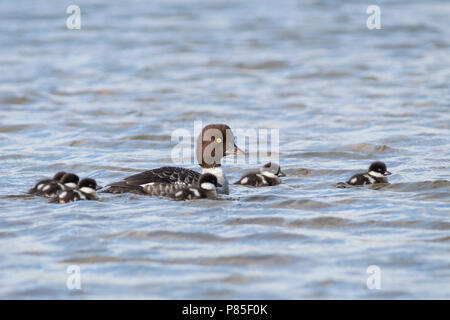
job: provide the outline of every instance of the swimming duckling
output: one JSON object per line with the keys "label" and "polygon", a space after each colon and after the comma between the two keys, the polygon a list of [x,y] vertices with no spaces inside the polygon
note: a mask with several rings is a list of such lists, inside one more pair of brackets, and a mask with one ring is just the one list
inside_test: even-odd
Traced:
{"label": "swimming duckling", "polygon": [[62,190],[50,200],[50,203],[58,203],[62,204],[67,203],[83,200],[98,200],[98,197],[96,193],[96,190],[100,189],[95,180],[90,178],[85,178],[80,181],[77,188],[73,188]]}
{"label": "swimming duckling", "polygon": [[270,162],[265,164],[262,168],[259,169],[259,172],[254,172],[246,174],[242,177],[236,182],[233,184],[241,185],[258,187],[267,186],[274,186],[282,183],[279,177],[287,176],[281,171],[279,164],[272,162]]}
{"label": "swimming duckling", "polygon": [[386,176],[391,174],[391,172],[387,171],[387,168],[384,162],[376,161],[371,164],[367,172],[365,173],[356,174],[349,179],[347,183],[351,185],[362,185],[380,183],[388,183]]}
{"label": "swimming duckling", "polygon": [[28,191],[28,193],[36,195],[42,195],[42,189],[46,186],[51,183],[56,183],[60,182],[61,178],[67,173],[62,171],[55,174],[52,179],[48,179],[42,180],[36,183],[36,185]]}
{"label": "swimming duckling", "polygon": [[201,175],[198,182],[198,187],[194,187],[184,188],[173,193],[169,197],[175,200],[190,200],[195,199],[206,198],[213,199],[217,197],[216,188],[220,188],[222,184],[219,184],[215,175],[208,173]]}

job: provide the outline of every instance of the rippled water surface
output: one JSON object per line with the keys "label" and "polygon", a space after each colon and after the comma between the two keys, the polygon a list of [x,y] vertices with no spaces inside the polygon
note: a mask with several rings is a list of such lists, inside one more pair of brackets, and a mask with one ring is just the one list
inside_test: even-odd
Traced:
{"label": "rippled water surface", "polygon": [[[448,1],[380,1],[382,30],[367,30],[367,4],[360,1],[181,1],[77,1],[82,13],[81,30],[66,29],[66,9],[73,1],[1,1],[0,11],[0,298],[222,298],[450,298],[450,129],[450,31],[449,27],[450,5]],[[229,196],[217,201],[208,200],[181,202],[135,195],[101,195],[101,200],[56,205],[25,193],[37,180],[63,170],[93,177],[102,185],[143,170],[172,164],[172,131],[181,128],[193,133],[195,121],[228,123],[234,130],[252,128],[279,129],[280,164],[287,175],[280,186],[256,189],[232,186]],[[389,185],[378,188],[337,188],[335,184],[368,167],[373,160],[384,160],[392,174]],[[230,181],[235,181],[246,170],[262,164],[240,159],[223,165]],[[81,290],[66,289],[67,268],[73,265],[81,267]],[[370,264],[381,269],[381,290],[369,290],[366,284]],[[182,165],[199,171],[194,162]]]}

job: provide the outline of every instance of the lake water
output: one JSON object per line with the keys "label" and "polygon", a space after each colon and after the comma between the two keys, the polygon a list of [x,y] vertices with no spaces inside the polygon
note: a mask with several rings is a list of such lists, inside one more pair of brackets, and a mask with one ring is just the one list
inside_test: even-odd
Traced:
{"label": "lake water", "polygon": [[[184,298],[234,299],[425,298],[450,299],[450,31],[449,27],[450,5],[449,1],[376,1],[381,10],[381,29],[369,30],[366,25],[368,2],[312,0],[306,1],[183,1],[75,1],[81,8],[81,30],[69,30],[66,25],[68,1],[46,1],[1,1],[0,9],[0,298],[64,299],[121,298],[175,299]],[[46,199],[26,195],[27,190],[38,180],[63,170],[95,178],[102,185],[144,170],[173,164],[171,154],[175,143],[171,141],[172,132],[181,128],[193,133],[195,121],[227,123],[234,129],[279,129],[279,161],[287,176],[281,186],[262,188],[231,187],[230,195],[216,201],[206,200],[183,202],[126,194],[119,195],[101,194],[101,201],[84,201],[63,205],[48,204]],[[366,168],[375,160],[385,161],[392,174],[389,185],[378,188],[337,188],[335,184]],[[263,164],[239,159],[223,165],[231,183],[245,172]],[[81,270],[81,290],[69,290],[66,284],[72,266]],[[381,289],[368,289],[368,277],[380,275]],[[199,171],[194,162],[180,164]],[[377,274],[366,273],[373,264]]]}

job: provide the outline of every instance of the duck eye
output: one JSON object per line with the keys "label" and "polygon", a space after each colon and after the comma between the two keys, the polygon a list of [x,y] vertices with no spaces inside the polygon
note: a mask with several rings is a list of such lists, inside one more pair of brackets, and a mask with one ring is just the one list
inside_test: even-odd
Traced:
{"label": "duck eye", "polygon": [[216,141],[218,143],[222,143],[222,139],[221,138],[217,138]]}

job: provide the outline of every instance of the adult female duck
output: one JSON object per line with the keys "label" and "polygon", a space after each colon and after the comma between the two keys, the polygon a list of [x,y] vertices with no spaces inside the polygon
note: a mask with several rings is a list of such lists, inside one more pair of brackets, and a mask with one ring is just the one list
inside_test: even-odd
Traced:
{"label": "adult female duck", "polygon": [[201,173],[185,168],[168,166],[150,170],[130,176],[119,181],[109,184],[103,192],[114,193],[131,193],[157,195],[158,190],[154,189],[162,183],[175,185],[181,189],[189,187],[198,187],[198,181],[201,174],[209,173],[217,177],[218,184],[222,186],[217,188],[217,193],[229,194],[229,185],[227,180],[223,173],[221,166],[221,159],[228,155],[241,155],[245,153],[235,145],[233,133],[228,125],[224,124],[211,124],[204,127],[197,140],[196,153],[198,163],[202,169]]}

